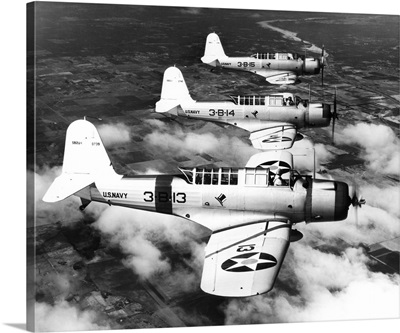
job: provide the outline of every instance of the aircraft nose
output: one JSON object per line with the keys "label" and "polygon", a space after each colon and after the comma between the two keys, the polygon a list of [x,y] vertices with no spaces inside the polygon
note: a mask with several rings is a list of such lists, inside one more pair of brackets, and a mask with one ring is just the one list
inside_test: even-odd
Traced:
{"label": "aircraft nose", "polygon": [[306,122],[308,127],[324,127],[329,126],[332,116],[331,110],[331,106],[330,104],[320,103],[310,103],[307,111],[305,117]]}
{"label": "aircraft nose", "polygon": [[305,61],[305,72],[309,74],[319,74],[321,69],[321,64],[320,59],[310,58],[306,58]]}
{"label": "aircraft nose", "polygon": [[349,188],[347,184],[343,182],[336,181],[335,184],[336,189],[335,198],[335,207],[334,220],[337,221],[343,220],[347,218],[348,212],[349,207],[351,203],[351,199],[349,193]]}
{"label": "aircraft nose", "polygon": [[321,61],[318,59],[316,59],[316,67],[314,69],[314,74],[319,74],[321,69]]}
{"label": "aircraft nose", "polygon": [[[322,104],[323,108],[323,112],[322,114],[323,118],[328,120],[329,122],[330,120],[332,117],[331,109],[331,105],[329,104],[322,103],[324,104]],[[328,121],[328,125],[329,123]]]}

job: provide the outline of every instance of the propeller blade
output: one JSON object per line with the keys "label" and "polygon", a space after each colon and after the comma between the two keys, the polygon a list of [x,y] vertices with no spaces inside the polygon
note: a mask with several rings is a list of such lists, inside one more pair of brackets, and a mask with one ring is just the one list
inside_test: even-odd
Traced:
{"label": "propeller blade", "polygon": [[324,49],[324,45],[323,45],[321,53],[321,84],[323,87],[324,80],[323,82],[324,76],[324,69],[325,65],[324,52],[325,54]]}
{"label": "propeller blade", "polygon": [[337,87],[335,86],[334,103],[334,109],[332,115],[332,143],[334,146],[334,136],[335,122],[338,117],[337,112]]}

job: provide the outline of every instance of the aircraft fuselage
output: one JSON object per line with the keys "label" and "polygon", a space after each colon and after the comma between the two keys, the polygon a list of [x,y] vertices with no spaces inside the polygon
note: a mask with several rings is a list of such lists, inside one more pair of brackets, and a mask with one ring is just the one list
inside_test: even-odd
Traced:
{"label": "aircraft fuselage", "polygon": [[[259,96],[238,96],[232,97],[234,101],[199,101],[195,102],[188,100],[181,102],[182,111],[178,109],[177,115],[182,116],[210,121],[226,123],[243,128],[249,131],[255,131],[264,128],[264,122],[288,123],[293,124],[297,129],[308,127],[322,127],[329,126],[331,117],[330,109],[330,105],[319,103],[308,103],[308,101],[296,101],[296,98],[292,94],[284,93],[281,95]],[[287,100],[291,97],[291,103]]]}
{"label": "aircraft fuselage", "polygon": [[249,71],[256,74],[258,70],[266,70],[289,71],[294,73],[297,75],[308,75],[319,74],[321,66],[319,59],[307,58],[304,60],[300,57],[295,58],[291,53],[276,53],[274,54],[266,54],[267,59],[262,59],[258,58],[262,54],[248,57],[220,57],[215,61],[208,64],[212,66],[245,71]]}
{"label": "aircraft fuselage", "polygon": [[107,181],[96,181],[95,184],[75,194],[85,200],[102,202],[108,204],[178,216],[192,220],[213,230],[245,224],[257,220],[276,219],[289,220],[293,223],[305,221],[309,222],[330,221],[342,219],[347,215],[348,203],[348,189],[346,184],[341,182],[313,180],[309,176],[295,179],[292,173],[287,173],[283,177],[283,184],[278,186],[273,183],[273,173],[263,168],[251,168],[235,169],[229,168],[211,169],[195,169],[185,170],[181,176],[166,175],[123,177],[119,180]]}
{"label": "aircraft fuselage", "polygon": [[260,69],[283,70],[289,70],[294,72],[299,75],[303,75],[303,60],[299,58],[300,59],[295,60],[281,59],[257,59],[253,57],[228,57],[219,59],[215,66],[218,67],[254,72]]}

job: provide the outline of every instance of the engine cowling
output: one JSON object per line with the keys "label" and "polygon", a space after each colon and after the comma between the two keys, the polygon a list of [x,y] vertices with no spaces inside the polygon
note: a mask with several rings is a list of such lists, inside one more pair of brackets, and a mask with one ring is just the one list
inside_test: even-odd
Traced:
{"label": "engine cowling", "polygon": [[340,221],[346,219],[348,214],[348,210],[351,203],[351,199],[349,195],[349,188],[347,184],[339,181],[318,180],[314,180],[308,183],[310,188],[307,189],[306,210],[306,222]]}
{"label": "engine cowling", "polygon": [[305,73],[303,74],[311,74],[311,75],[315,74],[319,74],[320,72],[321,67],[322,67],[320,59],[314,58],[306,58],[305,60],[303,72]]}
{"label": "engine cowling", "polygon": [[305,126],[308,127],[324,127],[329,126],[332,116],[331,109],[331,105],[323,103],[310,103],[308,108],[305,114]]}

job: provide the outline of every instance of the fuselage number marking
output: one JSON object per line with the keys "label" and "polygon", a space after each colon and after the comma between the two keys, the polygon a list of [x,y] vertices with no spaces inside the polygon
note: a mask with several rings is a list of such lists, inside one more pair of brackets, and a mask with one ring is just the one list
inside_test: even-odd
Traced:
{"label": "fuselage number marking", "polygon": [[245,252],[254,250],[255,246],[255,244],[251,244],[247,245],[239,245],[237,251],[238,252]]}
{"label": "fuselage number marking", "polygon": [[227,116],[233,116],[235,115],[235,111],[233,110],[226,110],[220,109],[214,110],[216,109],[210,109],[209,111],[209,115],[212,116],[220,116],[218,117]]}
{"label": "fuselage number marking", "polygon": [[238,62],[237,65],[239,67],[255,67],[255,62]]}
{"label": "fuselage number marking", "polygon": [[186,203],[186,193],[181,192],[177,192],[177,193],[173,192],[171,197],[168,192],[157,192],[155,196],[152,191],[145,191],[144,194],[144,201],[147,202],[153,202],[155,198],[157,202],[167,202],[171,201],[174,203]]}

